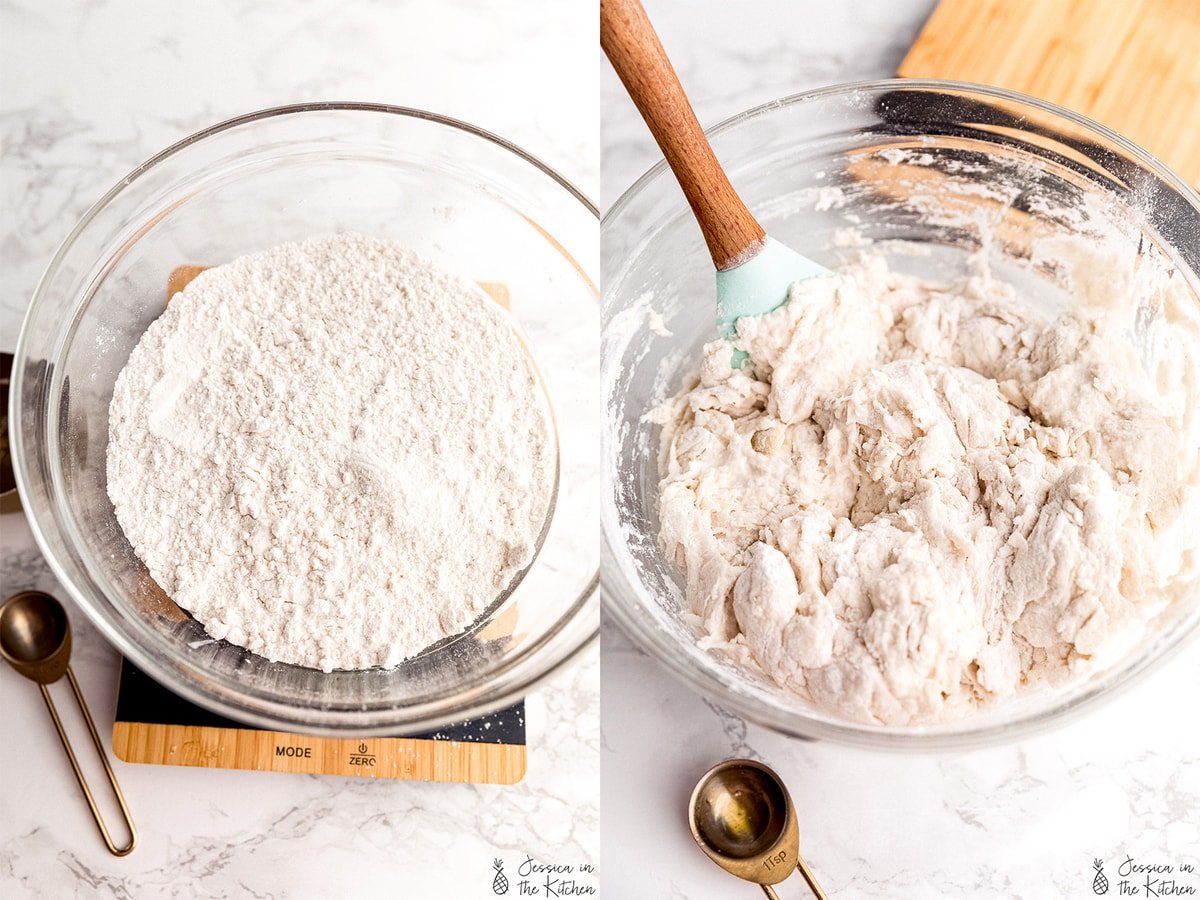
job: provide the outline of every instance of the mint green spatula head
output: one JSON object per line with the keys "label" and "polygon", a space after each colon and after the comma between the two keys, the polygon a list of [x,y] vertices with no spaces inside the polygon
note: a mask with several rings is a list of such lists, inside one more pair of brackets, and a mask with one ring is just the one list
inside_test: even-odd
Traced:
{"label": "mint green spatula head", "polygon": [[[789,288],[793,283],[819,277],[829,277],[832,272],[768,236],[758,253],[742,264],[716,273],[718,335],[727,339],[734,335],[737,321],[742,317],[763,315],[777,309],[786,302]],[[748,358],[746,351],[736,350],[732,353],[731,364],[733,368],[743,368]]]}
{"label": "mint green spatula head", "polygon": [[757,316],[773,311],[785,303],[790,285],[796,282],[831,275],[830,271],[768,236],[759,252],[744,263],[716,274],[718,331],[721,337],[732,337],[737,320],[745,316]]}

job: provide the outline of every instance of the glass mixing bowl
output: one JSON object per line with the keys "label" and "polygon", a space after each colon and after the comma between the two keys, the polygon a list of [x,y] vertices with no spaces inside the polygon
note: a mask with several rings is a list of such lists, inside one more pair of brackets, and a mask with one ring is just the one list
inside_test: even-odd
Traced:
{"label": "glass mixing bowl", "polygon": [[[259,726],[316,733],[368,735],[424,731],[508,705],[581,651],[598,633],[598,382],[597,210],[576,188],[521,149],[469,125],[417,110],[375,105],[322,103],[257,112],[209,128],[160,153],[126,177],[92,208],[61,246],[39,285],[21,331],[16,357],[11,408],[15,469],[25,509],[40,546],[63,586],[123,654],[169,689],[216,712]],[[122,534],[106,492],[105,460],[112,384],[145,329],[163,309],[169,275],[180,264],[214,265],[279,243],[338,231],[353,231],[400,242],[467,278],[506,286],[513,315],[541,371],[558,429],[559,476],[556,500],[539,553],[519,583],[464,634],[442,643],[396,668],[325,672],[269,661],[223,641],[214,642],[153,583]]]}
{"label": "glass mixing bowl", "polygon": [[[1084,236],[1099,254],[1152,254],[1164,271],[1174,268],[1188,303],[1200,308],[1200,197],[1156,160],[1103,127],[1046,103],[1001,90],[946,82],[895,80],[833,87],[772,102],[729,119],[708,132],[719,160],[768,233],[816,260],[836,266],[868,238],[894,269],[942,280],[971,273],[986,245],[993,274],[1047,305],[1070,303],[1069,279],[1060,265],[1035,253],[1036,242],[1057,236]],[[605,611],[640,645],[693,687],[755,722],[788,734],[887,747],[920,747],[977,744],[1047,725],[1100,700],[1179,646],[1200,622],[1200,591],[1167,609],[1143,638],[1123,648],[1093,676],[1055,691],[1034,693],[972,717],[923,727],[884,727],[838,719],[732,663],[721,651],[702,649],[687,618],[680,571],[658,550],[657,457],[660,428],[647,412],[680,387],[682,377],[697,365],[699,347],[714,335],[715,296],[711,263],[693,216],[662,161],[622,195],[602,221],[603,323],[601,383],[606,416],[603,430],[602,577]],[[1149,367],[1157,356],[1146,327],[1158,312],[1144,307],[1128,332]],[[667,336],[651,313],[662,315]]]}

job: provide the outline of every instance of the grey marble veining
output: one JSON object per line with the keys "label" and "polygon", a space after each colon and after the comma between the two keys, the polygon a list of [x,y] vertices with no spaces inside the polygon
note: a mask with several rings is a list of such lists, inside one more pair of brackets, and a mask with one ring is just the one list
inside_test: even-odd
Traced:
{"label": "grey marble veining", "polygon": [[166,4],[140,0],[67,0],[51,5],[15,0],[0,6],[0,306],[0,349],[12,350],[22,316],[41,273],[78,218],[115,183],[148,156],[206,126],[252,110],[314,100],[374,101],[434,110],[495,132],[537,155],[595,199],[599,192],[597,15],[590,3],[510,0],[485,4],[428,0],[385,3],[318,1],[298,5],[277,1],[228,0],[199,4]]}
{"label": "grey marble veining", "polygon": [[[855,2],[799,3],[788,0],[755,0],[751,3],[649,1],[645,4],[704,128],[753,106],[806,90],[849,81],[891,77],[934,6],[933,0],[859,0]],[[604,65],[601,80],[602,206],[609,207],[631,183],[661,156],[610,67]]]}
{"label": "grey marble veining", "polygon": [[[509,876],[528,855],[545,862],[596,863],[599,849],[599,658],[594,649],[525,700],[530,751],[527,777],[517,786],[430,784],[133,765],[112,761],[141,832],[139,849],[123,861],[111,858],[100,843],[35,687],[6,669],[0,672],[0,708],[8,725],[0,752],[0,897],[114,896],[134,898],[190,895],[289,898],[346,896],[405,885],[419,896],[491,897],[492,859],[502,859]],[[56,583],[20,514],[0,516],[0,565],[5,593],[30,587],[50,591],[66,605],[75,637],[72,664],[103,735],[109,735],[114,714],[119,657]],[[76,721],[68,694],[60,683],[53,689],[91,783],[112,823],[117,815],[103,790],[103,775],[90,757],[82,722]]]}
{"label": "grey marble veining", "polygon": [[[714,762],[733,755],[760,759],[780,771],[798,804],[803,852],[831,898],[1039,898],[1092,896],[1093,860],[1101,857],[1115,897],[1118,865],[1127,854],[1146,862],[1188,862],[1200,869],[1200,719],[1185,711],[1200,680],[1200,647],[1194,645],[1108,705],[1049,734],[975,752],[897,755],[787,739],[724,711],[677,681],[610,623],[602,631],[602,856],[606,896],[687,899],[759,896],[756,889],[721,872],[695,848],[686,825],[685,806],[694,781]],[[704,126],[758,104],[825,84],[891,76],[934,5],[932,0],[875,0],[824,4],[766,0],[744,3],[644,1]],[[659,157],[652,140],[607,65],[602,74],[602,197],[607,207]],[[778,888],[782,898],[809,896],[798,876]],[[1181,882],[1200,890],[1200,875]]]}
{"label": "grey marble veining", "polygon": [[[115,765],[143,834],[134,856],[113,861],[99,844],[34,687],[0,671],[0,709],[8,722],[0,752],[0,897],[157,896],[339,897],[386,891],[397,896],[491,897],[491,857],[503,857],[509,875],[526,852],[552,859],[596,858],[599,851],[598,753],[602,748],[605,897],[751,897],[756,889],[720,874],[690,843],[681,809],[693,781],[713,761],[732,754],[760,758],[780,769],[799,804],[804,851],[833,897],[1091,897],[1092,857],[1104,857],[1109,878],[1125,853],[1149,860],[1186,858],[1200,847],[1200,726],[1185,711],[1200,674],[1195,647],[1102,709],[1049,735],[972,753],[897,756],[787,740],[729,714],[685,688],[611,627],[604,632],[604,720],[599,739],[599,663],[595,653],[528,699],[531,769],[519,788],[353,781],[337,778]],[[315,98],[383,101],[435,109],[482,125],[529,148],[607,206],[658,156],[608,67],[598,62],[570,80],[551,75],[595,56],[595,12],[589,3],[559,2],[253,3],[157,4],[141,0],[13,0],[0,6],[0,348],[11,349],[38,276],[75,221],[104,191],[147,155],[211,122],[252,109]],[[647,0],[705,125],[766,100],[822,84],[891,74],[932,6],[931,0],[810,4],[773,0],[744,4]],[[112,720],[117,654],[74,609],[75,665],[98,720]],[[0,573],[5,591],[34,586],[61,594],[19,517],[0,518]],[[602,97],[604,149],[601,184],[594,101]],[[799,882],[788,882],[782,896],[805,896]],[[532,57],[548,61],[540,68],[513,64]]]}
{"label": "grey marble veining", "polygon": [[[507,0],[487,4],[422,0],[393,3],[224,0],[195,4],[154,3],[149,0],[14,0],[0,5],[0,349],[10,350],[40,274],[79,217],[112,185],[151,154],[209,124],[256,109],[311,100],[375,101],[430,109],[474,123],[522,145],[596,198],[599,190],[597,23],[592,4]],[[0,710],[6,723],[0,743],[0,898],[229,896],[261,898],[381,896],[491,897],[494,858],[500,858],[516,893],[514,872],[528,854],[545,863],[597,863],[599,851],[599,661],[595,648],[527,698],[529,765],[526,780],[514,787],[410,783],[114,764],[141,832],[140,846],[128,859],[112,859],[99,841],[34,685],[0,670]],[[0,574],[5,592],[37,586],[65,601],[75,636],[73,666],[104,734],[114,718],[118,656],[55,582],[20,515],[0,516]],[[103,773],[87,768],[92,785],[102,785]],[[59,708],[71,708],[58,685]]]}

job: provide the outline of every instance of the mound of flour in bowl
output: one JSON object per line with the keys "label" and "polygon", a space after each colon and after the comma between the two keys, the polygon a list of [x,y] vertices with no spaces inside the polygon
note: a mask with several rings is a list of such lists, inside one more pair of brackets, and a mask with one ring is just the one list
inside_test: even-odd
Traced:
{"label": "mound of flour in bowl", "polygon": [[[1037,684],[1055,686],[1080,673],[1112,646],[1132,639],[1199,575],[1200,447],[1200,320],[1181,284],[1166,277],[1137,293],[1131,282],[1094,277],[1077,287],[1078,306],[1053,317],[1023,303],[1010,287],[987,276],[942,286],[888,272],[881,259],[868,257],[839,276],[795,285],[784,308],[739,323],[737,340],[708,344],[700,373],[663,410],[659,509],[663,549],[685,572],[687,597],[709,643],[815,705],[847,718],[902,726],[958,716]],[[730,370],[733,345],[748,350],[754,371]]]}
{"label": "mound of flour in bowl", "polygon": [[273,660],[328,670],[391,666],[466,627],[532,562],[554,489],[556,449],[539,377],[507,315],[473,284],[440,270],[405,248],[361,236],[341,235],[275,247],[205,271],[180,292],[141,338],[116,382],[110,410],[107,487],[121,528],[156,582],[212,634]]}

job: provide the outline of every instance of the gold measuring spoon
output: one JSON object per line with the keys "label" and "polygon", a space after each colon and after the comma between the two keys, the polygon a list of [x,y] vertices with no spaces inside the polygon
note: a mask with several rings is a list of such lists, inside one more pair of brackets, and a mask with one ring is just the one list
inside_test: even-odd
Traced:
{"label": "gold measuring spoon", "polygon": [[759,884],[765,894],[773,900],[780,900],[772,885],[782,882],[797,868],[818,900],[828,900],[799,852],[799,831],[793,803],[782,781],[769,767],[749,759],[730,759],[716,765],[701,777],[689,800],[689,823],[693,837],[705,854],[722,868],[740,878]]}
{"label": "gold measuring spoon", "polygon": [[[0,607],[0,656],[22,676],[37,682],[64,749],[104,842],[111,853],[119,857],[127,855],[136,847],[137,833],[128,808],[110,765],[103,745],[69,664],[71,633],[65,610],[57,600],[44,592],[26,591],[10,596]],[[128,844],[122,848],[117,847],[111,837],[84,777],[46,685],[66,675],[119,805],[130,836]]]}

